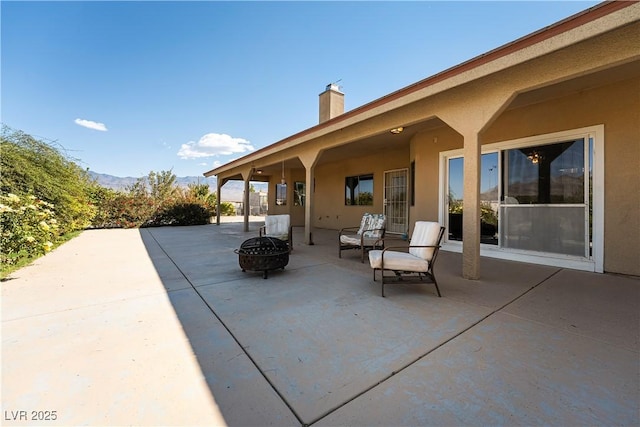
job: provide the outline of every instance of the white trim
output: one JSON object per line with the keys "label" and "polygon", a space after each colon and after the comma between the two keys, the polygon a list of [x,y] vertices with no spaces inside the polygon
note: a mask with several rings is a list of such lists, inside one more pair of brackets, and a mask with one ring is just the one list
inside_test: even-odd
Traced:
{"label": "white trim", "polygon": [[[552,254],[520,251],[509,249],[499,248],[492,245],[481,244],[480,255],[484,257],[495,258],[514,261],[572,269],[593,272],[599,272],[595,269],[596,263],[592,260],[588,260],[584,258],[557,254]],[[441,250],[451,252],[462,253],[462,242],[456,241],[452,241],[443,243]]]}
{"label": "white trim", "polygon": [[[521,251],[480,244],[480,252],[481,256],[496,258],[596,272],[604,273],[604,204],[605,196],[604,173],[604,125],[600,124],[587,127],[563,131],[482,145],[481,154],[530,145],[540,145],[556,143],[562,140],[584,138],[585,145],[589,146],[589,138],[593,138],[593,162],[592,251],[591,258],[579,257],[529,251]],[[447,166],[448,159],[459,157],[463,157],[463,148],[439,152],[439,173],[440,183],[438,195],[439,199],[439,223],[446,225],[448,216],[446,210],[446,186],[448,185]],[[454,252],[462,252],[462,242],[445,240],[442,246],[443,250]]]}
{"label": "white trim", "polygon": [[593,185],[592,228],[593,232],[592,239],[593,246],[592,251],[592,257],[595,262],[595,272],[604,273],[604,238],[605,194],[605,182],[604,178],[605,174],[604,150],[605,140],[604,142],[605,129],[604,125],[592,126],[589,136],[593,138]]}

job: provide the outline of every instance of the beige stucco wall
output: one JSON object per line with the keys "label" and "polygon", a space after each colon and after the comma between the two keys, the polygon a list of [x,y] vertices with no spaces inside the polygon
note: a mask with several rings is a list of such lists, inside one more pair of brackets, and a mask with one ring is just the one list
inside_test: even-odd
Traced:
{"label": "beige stucco wall", "polygon": [[[408,167],[409,159],[409,154],[407,150],[389,150],[389,151],[381,155],[358,156],[359,152],[353,152],[353,156],[341,162],[320,165],[316,167],[315,182],[315,193],[314,227],[330,229],[337,229],[349,226],[359,226],[363,213],[383,213],[383,187],[384,171]],[[374,174],[374,206],[345,206],[345,177],[350,176],[369,174]]]}
{"label": "beige stucco wall", "polygon": [[304,226],[304,206],[294,206],[294,184],[296,181],[305,182],[305,172],[303,168],[297,169],[287,169],[285,172],[285,178],[287,185],[287,205],[276,205],[276,185],[281,183],[281,174],[275,175],[271,177],[268,183],[268,194],[267,198],[268,206],[268,211],[269,215],[287,214],[291,215],[291,222],[292,226],[297,227]]}
{"label": "beige stucco wall", "polygon": [[438,221],[439,217],[438,208],[440,183],[439,178],[439,152],[462,148],[463,144],[463,137],[451,128],[446,126],[418,134],[411,140],[411,160],[415,162],[415,180],[416,184],[415,195],[415,205],[410,208],[410,223],[421,220],[430,221]]}

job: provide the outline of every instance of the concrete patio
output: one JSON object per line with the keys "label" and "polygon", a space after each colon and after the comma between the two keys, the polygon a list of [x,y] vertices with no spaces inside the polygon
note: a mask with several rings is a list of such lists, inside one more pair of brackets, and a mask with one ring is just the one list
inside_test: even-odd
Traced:
{"label": "concrete patio", "polygon": [[[337,256],[336,230],[314,230],[315,246],[302,245],[302,230],[297,228],[288,268],[271,273],[266,281],[260,273],[241,272],[234,250],[246,239],[256,236],[260,224],[254,221],[246,234],[241,223],[188,227],[88,231],[2,282],[2,425],[186,425],[275,426],[554,425],[640,425],[640,279],[598,274],[483,258],[481,281],[462,280],[460,254],[441,252],[435,269],[443,296],[438,299],[432,284],[388,285],[384,299],[369,267],[353,252]],[[49,415],[47,423],[37,419]]]}

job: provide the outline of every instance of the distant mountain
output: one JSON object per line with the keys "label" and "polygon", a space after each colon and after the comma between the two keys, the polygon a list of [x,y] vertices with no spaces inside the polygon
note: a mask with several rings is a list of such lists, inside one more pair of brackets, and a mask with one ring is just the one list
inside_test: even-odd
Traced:
{"label": "distant mountain", "polygon": [[109,188],[116,190],[123,190],[132,185],[138,180],[138,178],[132,177],[121,177],[89,171],[89,176],[93,179],[99,184],[104,187]]}
{"label": "distant mountain", "polygon": [[[89,175],[99,184],[104,187],[116,190],[124,190],[134,184],[140,178],[134,177],[121,177],[89,171]],[[240,181],[229,181],[224,186],[222,190],[222,201],[243,201],[244,182]],[[203,176],[188,176],[184,177],[177,177],[176,182],[177,186],[185,188],[190,184],[208,184],[211,192],[215,192],[217,188],[217,181],[215,177],[208,178]],[[267,191],[267,183],[259,183],[257,182],[252,184],[257,191]]]}

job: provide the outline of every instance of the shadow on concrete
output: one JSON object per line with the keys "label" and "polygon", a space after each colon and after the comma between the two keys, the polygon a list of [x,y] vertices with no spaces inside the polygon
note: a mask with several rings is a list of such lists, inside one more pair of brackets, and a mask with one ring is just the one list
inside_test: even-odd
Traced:
{"label": "shadow on concrete", "polygon": [[640,282],[632,278],[584,273],[534,265],[482,258],[482,280],[472,281],[461,279],[461,255],[442,251],[435,269],[444,298],[437,298],[432,285],[396,285],[387,289],[387,298],[382,298],[368,265],[360,263],[357,254],[338,259],[335,230],[314,230],[314,246],[302,245],[302,230],[296,231],[289,265],[263,279],[261,273],[241,272],[234,250],[246,239],[257,236],[260,223],[251,223],[247,233],[240,222],[209,226],[141,229],[141,236],[197,358],[206,382],[228,425],[389,425],[638,424],[638,379]]}

